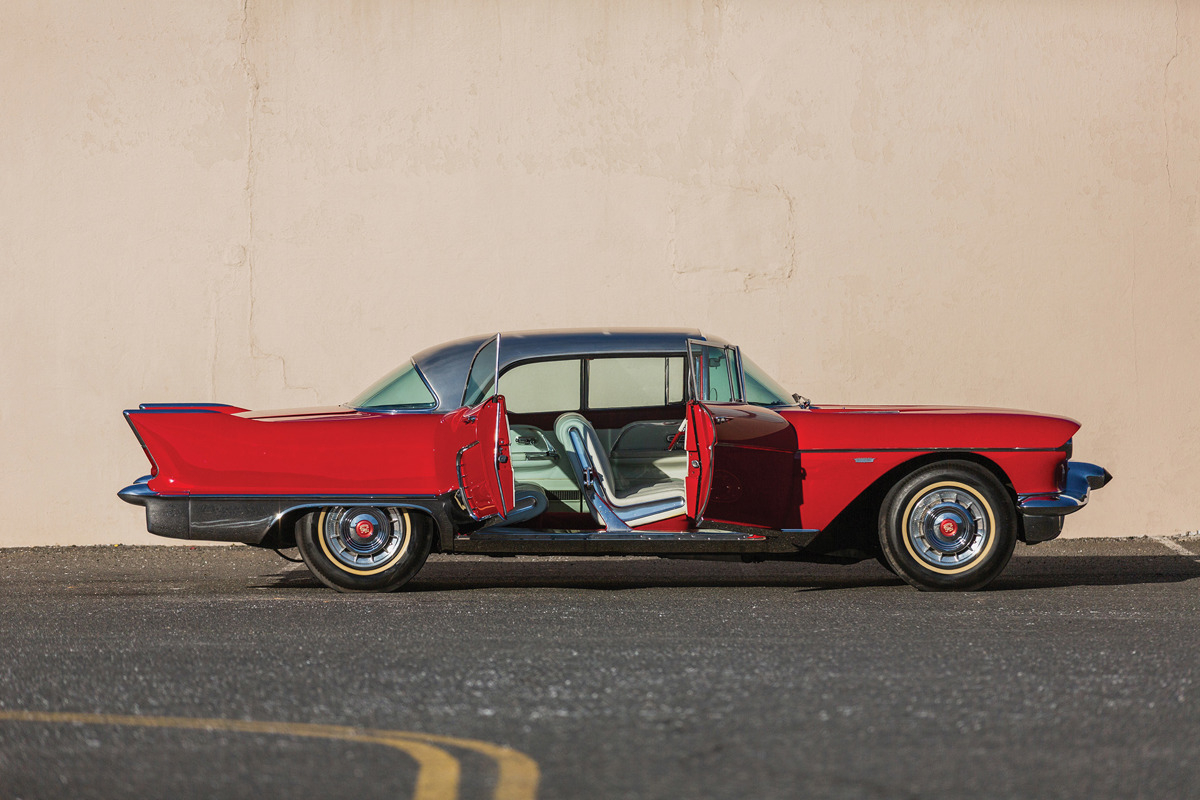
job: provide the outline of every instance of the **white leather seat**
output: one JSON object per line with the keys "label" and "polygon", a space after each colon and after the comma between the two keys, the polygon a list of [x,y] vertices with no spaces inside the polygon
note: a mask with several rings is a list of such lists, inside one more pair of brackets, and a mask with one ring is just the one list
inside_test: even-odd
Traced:
{"label": "white leather seat", "polygon": [[588,504],[599,521],[606,522],[604,505],[627,526],[633,527],[684,515],[686,507],[686,492],[684,480],[671,480],[623,494],[617,492],[614,472],[599,438],[591,424],[580,414],[572,412],[561,415],[555,422],[555,434],[567,452],[573,471]]}

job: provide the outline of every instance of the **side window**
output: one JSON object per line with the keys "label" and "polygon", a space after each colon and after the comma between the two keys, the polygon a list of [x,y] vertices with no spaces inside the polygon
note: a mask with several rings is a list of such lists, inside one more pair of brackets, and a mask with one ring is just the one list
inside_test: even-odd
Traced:
{"label": "side window", "polygon": [[660,357],[595,358],[588,362],[588,407],[598,409],[659,406],[683,401],[683,357]]}
{"label": "side window", "polygon": [[432,408],[437,405],[435,398],[415,364],[410,361],[386,376],[349,403],[356,408],[369,408],[393,410],[418,409]]}
{"label": "side window", "polygon": [[721,347],[694,342],[689,342],[692,370],[696,397],[705,402],[738,402],[742,400],[738,362],[735,355],[736,351],[731,347]]}
{"label": "side window", "polygon": [[786,389],[781,386],[763,370],[750,359],[743,355],[742,362],[746,393],[746,401],[752,404],[771,407],[776,406],[796,406],[797,402]]}
{"label": "side window", "polygon": [[493,338],[477,353],[470,369],[463,399],[463,405],[468,407],[476,405],[488,397],[491,390],[495,374],[497,354],[497,338]]}
{"label": "side window", "polygon": [[668,358],[667,395],[667,403],[682,403],[685,398],[685,374],[684,365],[685,361],[682,356]]}
{"label": "side window", "polygon": [[500,392],[505,398],[507,410],[514,413],[561,412],[580,410],[581,378],[581,361],[576,359],[527,363],[516,366],[504,373],[500,379]]}

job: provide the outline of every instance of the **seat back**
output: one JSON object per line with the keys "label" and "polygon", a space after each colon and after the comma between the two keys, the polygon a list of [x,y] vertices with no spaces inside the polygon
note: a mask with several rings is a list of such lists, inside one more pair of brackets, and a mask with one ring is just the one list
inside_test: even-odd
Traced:
{"label": "seat back", "polygon": [[555,435],[567,451],[570,462],[581,490],[585,490],[590,477],[595,489],[600,496],[611,504],[615,496],[615,476],[605,451],[594,428],[588,420],[578,413],[570,412],[562,415],[555,421]]}
{"label": "seat back", "polygon": [[594,517],[610,532],[629,532],[631,526],[643,525],[683,515],[686,509],[686,494],[683,486],[663,487],[657,491],[619,498],[615,490],[614,473],[596,431],[586,419],[577,413],[571,412],[559,417],[555,423],[555,434],[566,450],[582,494]]}

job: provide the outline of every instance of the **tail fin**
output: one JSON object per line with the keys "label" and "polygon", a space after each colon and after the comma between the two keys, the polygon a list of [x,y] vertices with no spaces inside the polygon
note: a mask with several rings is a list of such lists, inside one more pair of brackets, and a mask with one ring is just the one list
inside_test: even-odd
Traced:
{"label": "tail fin", "polygon": [[209,403],[145,403],[134,409],[124,411],[124,417],[141,445],[151,466],[150,480],[159,477],[161,467],[166,467],[170,473],[174,464],[173,448],[164,435],[176,426],[162,424],[177,420],[183,415],[231,415],[247,410],[232,405]]}

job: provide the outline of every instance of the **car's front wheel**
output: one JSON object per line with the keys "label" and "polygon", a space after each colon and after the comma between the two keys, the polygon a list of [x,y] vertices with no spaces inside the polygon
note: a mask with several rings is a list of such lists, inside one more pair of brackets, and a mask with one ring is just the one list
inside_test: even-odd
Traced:
{"label": "car's front wheel", "polygon": [[898,575],[912,585],[925,590],[975,590],[987,585],[1001,573],[1012,555],[1017,537],[1015,509],[1004,487],[991,472],[982,466],[969,461],[946,461],[929,465],[911,473],[892,487],[882,503],[879,519],[879,538],[884,557]]}
{"label": "car's front wheel", "polygon": [[409,580],[423,565],[430,551],[432,540],[430,526],[406,509],[386,507],[340,506],[321,509],[305,515],[296,524],[296,541],[305,564],[316,577],[329,587],[345,592],[385,592],[397,589]]}

